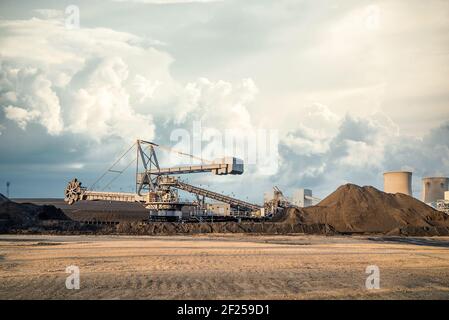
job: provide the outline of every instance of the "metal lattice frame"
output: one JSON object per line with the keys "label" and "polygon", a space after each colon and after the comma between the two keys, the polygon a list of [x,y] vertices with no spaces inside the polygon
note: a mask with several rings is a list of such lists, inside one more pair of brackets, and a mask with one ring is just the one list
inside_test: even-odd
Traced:
{"label": "metal lattice frame", "polygon": [[[158,170],[160,169],[159,165],[154,148],[153,144],[142,140],[137,140],[137,148],[136,171],[136,193],[140,196],[142,190],[146,190],[154,192],[157,188],[157,175],[151,175],[148,171],[155,168]],[[141,179],[140,184],[137,179],[139,172],[139,157],[141,160],[144,171],[143,171],[149,184],[145,184],[145,179]],[[148,152],[145,151],[146,148],[142,148],[143,143],[144,144],[148,145]]]}

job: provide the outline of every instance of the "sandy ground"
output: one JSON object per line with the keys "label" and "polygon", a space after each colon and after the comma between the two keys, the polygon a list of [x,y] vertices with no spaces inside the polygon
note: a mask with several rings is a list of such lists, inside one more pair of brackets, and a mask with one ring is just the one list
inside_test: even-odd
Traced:
{"label": "sandy ground", "polygon": [[[346,298],[353,299],[449,299],[449,238],[330,237],[297,235],[291,236],[211,235],[162,237],[96,236],[44,236],[0,235],[0,299],[129,299],[133,298],[148,299],[315,299],[319,298],[338,299]],[[79,290],[68,290],[65,285],[66,276],[65,269],[71,265],[79,266],[81,274]],[[377,265],[380,270],[380,289],[367,290],[364,283],[368,275],[365,271],[368,265]]]}

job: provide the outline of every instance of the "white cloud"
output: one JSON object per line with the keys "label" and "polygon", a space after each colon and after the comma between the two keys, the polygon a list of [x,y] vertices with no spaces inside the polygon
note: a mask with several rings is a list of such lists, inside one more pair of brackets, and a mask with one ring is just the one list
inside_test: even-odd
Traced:
{"label": "white cloud", "polygon": [[[397,125],[387,115],[380,113],[376,113],[369,116],[359,117],[347,115],[341,118],[335,118],[337,130],[321,136],[313,128],[315,123],[301,124],[301,128],[288,134],[281,141],[281,159],[279,172],[272,180],[277,182],[281,185],[289,187],[320,187],[320,193],[329,192],[341,184],[348,182],[363,184],[373,184],[382,189],[382,173],[391,170],[402,170],[406,168],[414,172],[414,188],[416,197],[420,188],[420,177],[428,175],[447,175],[449,171],[449,142],[446,138],[449,134],[449,121],[431,131],[422,138],[413,137],[401,134]],[[326,115],[330,111],[322,105],[322,116],[315,119],[318,123],[325,121]]]}
{"label": "white cloud", "polygon": [[213,127],[219,129],[245,129],[252,128],[251,117],[247,107],[255,98],[258,92],[257,87],[252,79],[244,79],[236,84],[221,80],[213,82],[205,78],[201,78],[194,82],[188,83],[185,87],[183,92],[180,98],[180,102],[175,111],[176,116],[175,123],[181,123],[190,120],[201,120],[203,125]]}
{"label": "white cloud", "polygon": [[5,107],[5,111],[7,118],[18,122],[19,126],[24,129],[29,122],[35,121],[47,128],[48,133],[53,135],[61,133],[63,129],[63,122],[61,116],[61,110],[58,97],[52,88],[52,84],[45,74],[35,68],[27,67],[17,69],[6,63],[0,62],[2,69],[0,73],[0,83],[1,87],[0,92],[0,103]]}
{"label": "white cloud", "polygon": [[148,99],[152,99],[154,96],[155,90],[162,84],[160,81],[156,80],[152,81],[148,80],[144,77],[138,74],[134,77],[133,86],[135,91],[136,99],[137,97],[139,103],[142,103]]}
{"label": "white cloud", "polygon": [[88,75],[85,85],[77,90],[72,92],[67,102],[66,102],[69,107],[66,113],[66,118],[68,122],[67,130],[73,133],[78,134],[88,133],[95,140],[101,141],[103,137],[113,136],[122,137],[126,140],[133,140],[144,137],[153,137],[155,128],[151,114],[138,114],[132,107],[129,102],[129,95],[123,83],[128,79],[128,68],[121,58],[115,58],[107,58],[101,61]]}
{"label": "white cloud", "polygon": [[28,123],[29,122],[40,115],[37,111],[28,111],[25,109],[19,107],[9,106],[4,108],[5,114],[7,118],[16,122],[20,128],[25,130]]}
{"label": "white cloud", "polygon": [[[125,140],[134,139],[139,136],[151,139],[154,134],[154,125],[150,110],[137,109],[131,102],[136,100],[141,103],[151,98],[156,88],[148,87],[148,84],[158,84],[161,80],[169,86],[173,84],[168,69],[171,59],[169,55],[149,47],[144,47],[139,37],[106,29],[92,29],[66,30],[62,22],[55,20],[42,20],[34,18],[29,20],[0,21],[0,31],[2,35],[0,53],[2,60],[0,102],[8,119],[16,122],[23,130],[29,122],[37,122],[46,128],[49,134],[56,135],[66,132],[81,134],[98,141],[111,136],[121,137]],[[131,98],[132,94],[139,94],[136,98]],[[138,80],[137,92],[134,88]]]}
{"label": "white cloud", "polygon": [[64,12],[62,10],[50,9],[34,9],[36,10],[32,10],[41,17],[47,19],[61,18],[64,16]]}
{"label": "white cloud", "polygon": [[327,107],[319,103],[315,103],[310,106],[302,108],[302,116],[298,119],[297,128],[293,131],[287,132],[283,140],[283,143],[292,147],[293,152],[301,155],[324,154],[329,150],[331,141],[333,137],[337,132],[342,118],[333,112]]}

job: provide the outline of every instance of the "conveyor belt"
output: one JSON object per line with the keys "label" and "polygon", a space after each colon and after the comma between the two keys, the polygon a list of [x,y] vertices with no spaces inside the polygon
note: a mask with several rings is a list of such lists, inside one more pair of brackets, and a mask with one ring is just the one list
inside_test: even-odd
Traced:
{"label": "conveyor belt", "polygon": [[195,194],[226,203],[228,203],[231,207],[236,208],[241,210],[245,210],[256,211],[261,209],[260,206],[243,201],[208,190],[193,186],[189,184],[183,182],[177,181],[174,186],[179,189]]}

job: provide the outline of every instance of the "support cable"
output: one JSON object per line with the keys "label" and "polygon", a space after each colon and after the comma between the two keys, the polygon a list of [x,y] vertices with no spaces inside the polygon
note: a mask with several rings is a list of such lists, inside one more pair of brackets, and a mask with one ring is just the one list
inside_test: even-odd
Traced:
{"label": "support cable", "polygon": [[132,146],[123,153],[105,172],[87,189],[89,190],[93,190],[93,188],[100,180],[104,178],[105,175],[109,172],[113,172],[115,171],[111,169],[127,154],[131,149],[133,149],[136,144],[136,141]]}
{"label": "support cable", "polygon": [[[124,172],[136,161],[137,161],[138,157],[136,154],[136,157],[129,162],[122,171],[117,171],[118,173],[118,175],[117,175],[110,180],[105,186],[102,190],[103,191],[108,187]],[[143,151],[146,152],[149,146],[149,145],[145,147]],[[129,152],[129,151],[130,150],[126,151]],[[134,146],[136,143],[133,145]]]}
{"label": "support cable", "polygon": [[142,140],[141,141],[141,142],[152,145],[152,146],[161,148],[171,152],[176,153],[180,155],[187,156],[193,159],[194,159],[198,160],[202,162],[213,163],[213,161],[209,160],[199,157],[183,152],[172,148],[167,146],[161,145],[155,143]]}

